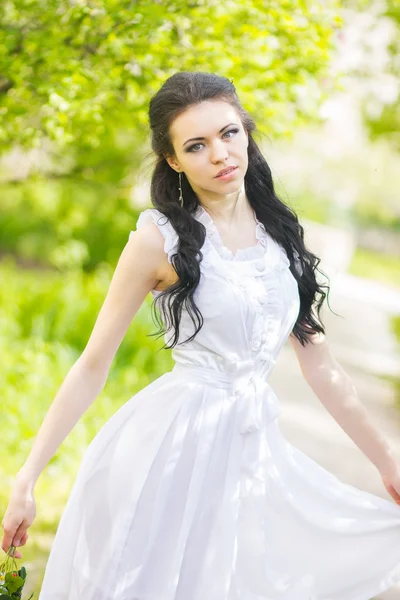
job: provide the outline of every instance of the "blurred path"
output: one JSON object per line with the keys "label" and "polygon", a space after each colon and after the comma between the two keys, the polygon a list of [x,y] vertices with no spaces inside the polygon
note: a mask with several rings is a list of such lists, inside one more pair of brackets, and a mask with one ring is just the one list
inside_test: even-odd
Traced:
{"label": "blurred path", "polygon": [[[334,315],[326,306],[322,315],[329,344],[333,354],[353,380],[361,400],[369,410],[379,428],[385,432],[400,461],[400,407],[395,407],[395,389],[382,379],[382,375],[397,375],[400,379],[400,359],[396,340],[390,329],[389,316],[400,312],[400,291],[346,274],[331,276],[330,307],[342,317]],[[344,432],[323,406],[303,378],[296,356],[288,342],[282,349],[270,382],[283,403],[283,413],[280,419],[281,430],[288,440],[345,482],[393,501],[385,488],[375,467]],[[400,598],[400,585],[396,590],[392,590],[380,596],[380,600],[394,600]]]}

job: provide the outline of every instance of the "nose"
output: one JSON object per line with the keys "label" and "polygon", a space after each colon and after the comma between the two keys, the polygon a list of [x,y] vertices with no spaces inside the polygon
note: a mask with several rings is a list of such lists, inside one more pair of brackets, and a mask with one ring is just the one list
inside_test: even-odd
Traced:
{"label": "nose", "polygon": [[211,159],[213,163],[223,162],[227,159],[229,155],[226,146],[222,140],[217,140],[211,147]]}

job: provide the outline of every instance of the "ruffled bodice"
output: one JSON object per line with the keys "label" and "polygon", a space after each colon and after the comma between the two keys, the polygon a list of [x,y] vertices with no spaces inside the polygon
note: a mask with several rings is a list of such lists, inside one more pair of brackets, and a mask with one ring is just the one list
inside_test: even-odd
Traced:
{"label": "ruffled bodice", "polygon": [[[252,364],[260,363],[261,373],[264,378],[273,367],[280,349],[290,333],[297,318],[300,306],[297,282],[290,270],[290,263],[283,247],[274,240],[255,216],[257,245],[240,249],[234,254],[225,246],[211,217],[200,205],[193,216],[206,227],[206,237],[202,249],[201,278],[194,297],[204,319],[203,327],[191,342],[175,346],[172,351],[173,358],[178,364],[209,369],[225,373],[232,369],[240,370],[242,361]],[[137,230],[145,223],[154,221],[166,239],[164,248],[170,263],[178,248],[179,238],[169,220],[157,209],[151,208],[140,213],[137,223]],[[183,308],[180,326],[179,342],[183,341],[192,335],[194,326],[187,312]],[[168,343],[172,338],[172,333],[164,337]],[[152,293],[155,298],[160,292],[152,289]]]}
{"label": "ruffled bodice", "polygon": [[258,220],[254,211],[253,212],[256,225],[255,231],[257,241],[256,245],[247,248],[239,249],[234,253],[224,245],[217,228],[208,212],[200,205],[195,212],[195,218],[205,226],[208,238],[214,248],[223,259],[231,261],[242,260],[251,260],[261,258],[264,254],[267,243],[267,235],[264,225]]}

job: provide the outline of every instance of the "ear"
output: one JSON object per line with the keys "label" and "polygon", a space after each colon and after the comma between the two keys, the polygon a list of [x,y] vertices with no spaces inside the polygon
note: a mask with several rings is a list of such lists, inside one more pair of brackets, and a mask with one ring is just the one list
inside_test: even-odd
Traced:
{"label": "ear", "polygon": [[181,170],[179,163],[176,159],[176,158],[172,156],[166,157],[168,156],[164,156],[165,159],[168,163],[171,168],[178,172]]}

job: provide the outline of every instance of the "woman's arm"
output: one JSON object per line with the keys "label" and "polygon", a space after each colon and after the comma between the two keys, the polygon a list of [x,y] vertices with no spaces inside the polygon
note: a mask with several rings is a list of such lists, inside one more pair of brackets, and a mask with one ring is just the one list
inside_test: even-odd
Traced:
{"label": "woman's arm", "polygon": [[[69,371],[47,413],[39,430],[27,460],[16,476],[11,492],[10,500],[2,522],[4,533],[1,543],[2,548],[6,553],[11,545],[24,546],[28,537],[27,529],[33,523],[36,513],[36,505],[34,497],[34,486],[41,472],[79,419],[104,387],[112,361],[130,323],[150,290],[154,288],[160,280],[168,262],[167,256],[164,251],[164,239],[154,222],[142,227],[131,236],[121,254],[106,297],[88,342],[82,354]],[[13,555],[17,558],[23,557],[19,551]]]}
{"label": "woman's arm", "polygon": [[164,251],[164,239],[155,224],[151,223],[141,228],[130,238],[122,252],[113,276],[107,295],[99,313],[89,340],[83,352],[67,374],[44,419],[36,437],[27,460],[16,476],[16,482],[22,489],[33,490],[37,479],[42,471],[76,423],[96,398],[105,385],[112,361],[130,323],[150,290],[154,288],[161,279],[159,275],[166,258]]}
{"label": "woman's arm", "polygon": [[354,385],[350,377],[331,354],[326,337],[322,334],[314,334],[310,336],[311,342],[304,347],[292,333],[289,338],[292,346],[296,353],[303,376],[321,402],[341,427],[377,468],[381,474],[398,471],[398,466],[392,450],[383,434],[375,425],[368,412],[360,400]]}
{"label": "woman's arm", "polygon": [[16,476],[16,482],[29,490],[33,490],[37,480],[40,474],[60,445],[80,418],[104,387],[108,374],[106,369],[92,368],[85,364],[81,357],[73,364],[57,393],[40,427],[27,460]]}

